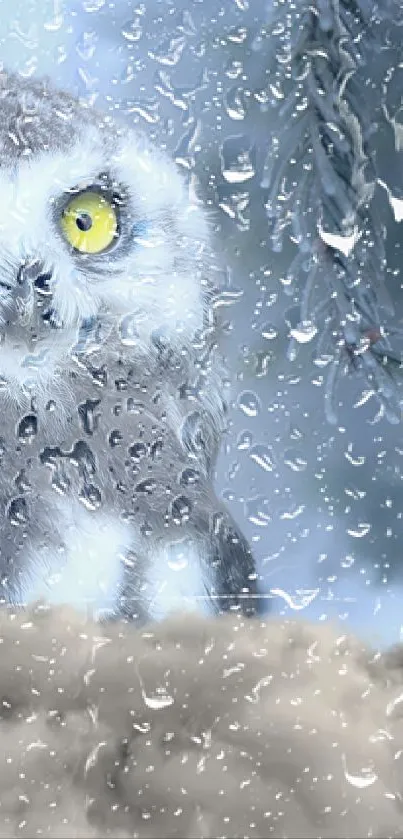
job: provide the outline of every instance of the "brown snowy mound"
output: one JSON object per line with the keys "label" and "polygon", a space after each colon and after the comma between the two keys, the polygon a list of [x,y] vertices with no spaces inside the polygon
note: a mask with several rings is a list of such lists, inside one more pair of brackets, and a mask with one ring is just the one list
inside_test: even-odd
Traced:
{"label": "brown snowy mound", "polygon": [[1,741],[0,837],[8,837],[250,837],[403,837],[403,813],[399,797],[403,787],[403,726],[400,721],[403,705],[403,652],[398,649],[383,657],[365,649],[358,641],[339,635],[328,627],[295,622],[245,622],[235,617],[207,620],[192,614],[177,616],[144,632],[123,624],[93,625],[69,610],[50,612],[42,608],[28,614],[0,612],[0,686],[2,702]]}

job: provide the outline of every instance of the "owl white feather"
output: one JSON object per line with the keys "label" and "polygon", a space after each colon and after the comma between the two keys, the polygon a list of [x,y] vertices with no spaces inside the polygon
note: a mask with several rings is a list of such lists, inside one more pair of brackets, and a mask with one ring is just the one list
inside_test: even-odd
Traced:
{"label": "owl white feather", "polygon": [[198,203],[190,201],[187,187],[171,161],[141,136],[53,89],[47,81],[27,81],[5,73],[0,80],[0,185],[2,208],[0,219],[0,499],[2,506],[0,560],[3,600],[22,605],[43,597],[52,603],[68,602],[99,616],[125,616],[138,621],[161,618],[175,608],[196,608],[211,612],[235,608],[251,614],[260,609],[254,564],[248,545],[213,492],[212,475],[225,416],[220,362],[215,349],[215,325],[210,303],[215,266],[208,225]]}

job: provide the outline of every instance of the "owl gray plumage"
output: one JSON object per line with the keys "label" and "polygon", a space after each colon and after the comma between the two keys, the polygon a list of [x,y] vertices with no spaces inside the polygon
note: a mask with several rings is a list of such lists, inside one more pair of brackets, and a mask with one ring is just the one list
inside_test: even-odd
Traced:
{"label": "owl gray plumage", "polygon": [[0,428],[1,573],[3,597],[7,602],[24,604],[40,598],[87,608],[99,615],[125,615],[135,620],[158,619],[174,608],[196,607],[208,612],[237,608],[250,615],[260,609],[254,563],[247,544],[213,491],[212,474],[225,421],[225,408],[211,297],[215,266],[208,225],[197,201],[192,201],[173,163],[141,136],[86,107],[42,81],[27,81],[5,73],[0,79],[0,185],[2,201],[0,224]]}

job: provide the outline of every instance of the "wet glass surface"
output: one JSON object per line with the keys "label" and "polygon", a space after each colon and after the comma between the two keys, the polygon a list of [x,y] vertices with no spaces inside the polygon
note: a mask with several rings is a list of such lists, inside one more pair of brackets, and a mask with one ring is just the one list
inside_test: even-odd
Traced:
{"label": "wet glass surface", "polygon": [[[403,209],[402,4],[397,0],[143,0],[3,0],[0,4],[0,360],[0,572],[4,599],[18,605],[50,594],[55,610],[0,610],[1,731],[0,836],[117,837],[327,837],[401,837],[401,650],[378,652],[403,639],[402,234]],[[73,100],[35,83],[44,74]],[[162,622],[169,610],[186,606],[193,614]],[[211,618],[231,605],[239,617]],[[75,614],[59,607],[65,602],[79,608]]]}

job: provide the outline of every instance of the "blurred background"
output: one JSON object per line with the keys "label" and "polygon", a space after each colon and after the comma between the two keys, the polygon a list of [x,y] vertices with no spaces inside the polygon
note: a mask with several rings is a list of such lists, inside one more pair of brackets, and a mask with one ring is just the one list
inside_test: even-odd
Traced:
{"label": "blurred background", "polygon": [[[145,131],[171,153],[213,215],[220,257],[227,271],[221,339],[234,382],[230,426],[217,468],[217,487],[251,543],[273,613],[295,614],[321,621],[335,618],[379,644],[403,639],[403,557],[402,426],[392,425],[377,414],[377,406],[362,397],[363,383],[353,374],[344,378],[336,396],[339,403],[337,423],[329,426],[324,413],[324,377],[313,359],[309,336],[302,336],[299,356],[293,362],[286,357],[290,331],[295,321],[295,303],[286,275],[290,252],[274,253],[270,246],[262,174],[272,113],[268,104],[264,31],[268,7],[260,0],[97,0],[0,0],[0,64],[25,76],[44,73],[79,97]],[[386,227],[387,279],[390,293],[399,308],[402,224],[394,216],[385,187],[378,187],[376,198],[381,223]],[[382,179],[398,199],[402,195],[403,167],[389,122],[379,125]],[[378,55],[378,85],[398,67],[391,44],[385,54]],[[401,83],[396,75],[394,112],[399,113]],[[371,86],[363,91],[371,108]]]}

